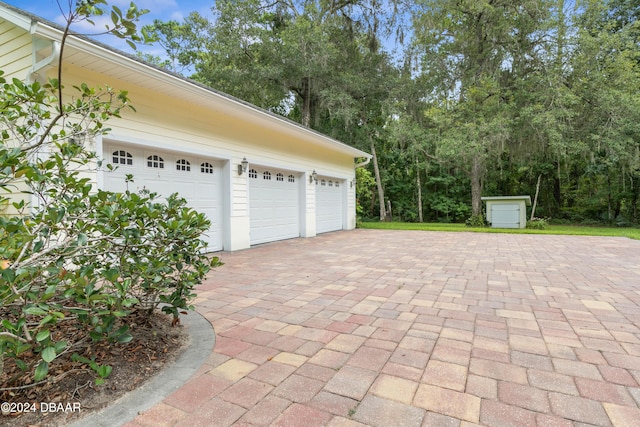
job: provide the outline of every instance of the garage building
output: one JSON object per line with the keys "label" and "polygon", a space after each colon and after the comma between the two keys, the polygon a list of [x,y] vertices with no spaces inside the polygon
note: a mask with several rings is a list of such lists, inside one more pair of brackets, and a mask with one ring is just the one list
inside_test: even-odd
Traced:
{"label": "garage building", "polygon": [[[91,173],[97,188],[117,191],[148,189],[166,197],[175,191],[188,200],[189,205],[206,214],[213,224],[205,237],[210,251],[233,251],[276,240],[314,236],[319,233],[355,228],[355,167],[357,162],[368,162],[370,155],[284,118],[183,77],[160,69],[93,40],[72,36],[67,39],[63,61],[63,83],[67,88],[84,83],[90,86],[107,86],[127,91],[136,111],[125,111],[121,118],[113,118],[108,123],[111,132],[84,143],[115,167],[114,171],[102,166]],[[56,75],[60,50],[61,28],[57,25],[0,2],[0,32],[2,39],[0,67],[8,78],[15,77],[25,81],[43,81]],[[125,182],[128,174],[133,174],[133,182]]]}

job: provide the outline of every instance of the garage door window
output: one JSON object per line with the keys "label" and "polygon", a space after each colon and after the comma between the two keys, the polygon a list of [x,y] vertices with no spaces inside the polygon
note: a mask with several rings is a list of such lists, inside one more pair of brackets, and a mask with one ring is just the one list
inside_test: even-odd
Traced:
{"label": "garage door window", "polygon": [[276,180],[279,181],[283,182],[284,180],[284,175],[281,173],[277,173],[276,176]]}
{"label": "garage door window", "polygon": [[255,169],[251,169],[249,172],[249,177],[255,179],[257,179],[257,171]]}
{"label": "garage door window", "polygon": [[214,169],[213,165],[207,162],[205,162],[201,164],[201,173],[212,174],[214,173]]}
{"label": "garage door window", "polygon": [[289,175],[288,178],[288,182],[291,183],[295,183],[295,179],[294,175]]}
{"label": "garage door window", "polygon": [[157,155],[152,155],[147,158],[147,166],[151,168],[158,168],[163,169],[164,167],[164,159],[161,157]]}
{"label": "garage door window", "polygon": [[263,174],[263,179],[266,180],[271,180],[271,173],[269,171],[265,171]]}
{"label": "garage door window", "polygon": [[114,151],[112,154],[112,161],[114,164],[129,165],[133,165],[133,158],[132,154],[124,150],[117,150],[119,151]]}
{"label": "garage door window", "polygon": [[181,159],[176,162],[176,170],[179,171],[184,171],[188,172],[192,170],[191,169],[190,162],[185,159]]}

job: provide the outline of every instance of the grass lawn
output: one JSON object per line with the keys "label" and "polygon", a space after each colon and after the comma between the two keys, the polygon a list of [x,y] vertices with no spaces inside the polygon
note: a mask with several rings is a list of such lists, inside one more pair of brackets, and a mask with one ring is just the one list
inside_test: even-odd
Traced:
{"label": "grass lawn", "polygon": [[640,228],[610,227],[573,226],[565,225],[547,225],[545,229],[541,230],[533,229],[497,229],[488,227],[484,228],[480,228],[468,227],[464,224],[426,223],[377,222],[365,222],[357,224],[359,228],[400,230],[448,231],[453,232],[474,232],[497,233],[522,234],[549,234],[580,235],[607,236],[614,236],[625,237],[640,240]]}

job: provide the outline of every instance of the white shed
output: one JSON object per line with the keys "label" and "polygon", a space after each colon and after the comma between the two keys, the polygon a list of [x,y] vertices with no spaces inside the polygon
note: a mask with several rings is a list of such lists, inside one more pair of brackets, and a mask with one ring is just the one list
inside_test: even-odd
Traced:
{"label": "white shed", "polygon": [[490,197],[482,197],[482,201],[486,201],[486,215],[487,221],[491,224],[492,228],[526,228],[526,206],[531,206],[531,200],[530,196],[492,196]]}

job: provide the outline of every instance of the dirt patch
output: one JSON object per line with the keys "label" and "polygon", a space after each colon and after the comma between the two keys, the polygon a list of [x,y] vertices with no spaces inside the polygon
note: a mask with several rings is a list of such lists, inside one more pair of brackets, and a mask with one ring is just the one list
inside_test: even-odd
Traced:
{"label": "dirt patch", "polygon": [[[94,357],[101,364],[111,365],[113,369],[108,379],[101,385],[95,385],[95,373],[90,369],[71,359],[71,354],[61,355],[50,364],[50,377],[46,382],[30,387],[23,387],[31,384],[31,378],[21,372],[15,364],[5,363],[4,371],[0,377],[0,389],[14,388],[9,390],[0,391],[0,402],[6,402],[13,405],[13,411],[21,410],[26,412],[7,414],[3,412],[0,416],[0,425],[11,427],[34,426],[42,427],[61,426],[97,411],[109,405],[124,394],[137,388],[168,364],[176,360],[190,342],[185,329],[179,326],[171,327],[171,317],[161,313],[155,313],[147,322],[141,315],[133,314],[130,318],[132,341],[125,344],[115,344],[103,342],[84,348],[81,355],[90,359]],[[74,333],[75,326],[69,325],[67,333]],[[35,359],[40,355],[33,355]]]}

